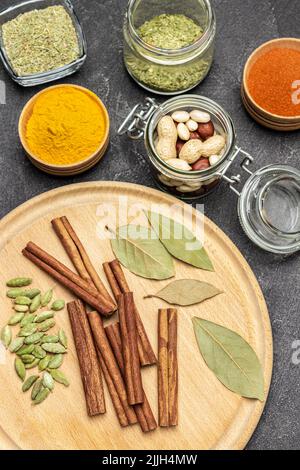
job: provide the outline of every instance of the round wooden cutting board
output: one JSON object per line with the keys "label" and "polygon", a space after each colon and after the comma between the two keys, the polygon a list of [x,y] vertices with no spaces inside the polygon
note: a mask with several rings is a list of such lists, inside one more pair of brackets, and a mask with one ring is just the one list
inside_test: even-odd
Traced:
{"label": "round wooden cutting board", "polygon": [[[58,326],[65,329],[69,338],[69,349],[62,368],[72,383],[68,389],[57,383],[53,394],[40,406],[31,406],[30,394],[22,394],[21,383],[14,371],[14,355],[9,352],[0,355],[0,385],[1,395],[0,418],[0,449],[90,449],[121,450],[134,449],[160,450],[243,449],[257,426],[265,404],[255,400],[244,399],[226,389],[206,366],[199,352],[194,335],[191,318],[196,316],[213,321],[234,330],[245,338],[256,351],[263,365],[266,397],[268,393],[272,374],[272,333],[266,304],[256,279],[246,261],[227,236],[208,219],[204,217],[205,245],[215,266],[215,273],[205,272],[176,261],[176,279],[193,278],[209,282],[222,289],[225,293],[196,306],[179,309],[179,427],[170,429],[158,429],[154,432],[146,435],[141,432],[138,425],[123,429],[119,425],[108,393],[105,387],[107,414],[90,419],[87,415],[81,379],[67,311],[59,312],[56,316]],[[120,214],[124,217],[127,205],[131,212],[130,221],[146,223],[142,208],[150,209],[150,204],[164,204],[166,209],[176,204],[183,207],[183,203],[158,191],[136,185],[112,182],[92,182],[64,187],[44,194],[29,201],[0,221],[0,290],[1,306],[0,327],[5,324],[11,313],[11,302],[6,297],[5,281],[22,274],[34,278],[33,285],[43,290],[53,286],[54,281],[22,256],[21,251],[28,241],[33,241],[74,270],[50,224],[51,218],[67,215],[103,278],[102,263],[114,259],[109,240],[100,237],[107,223],[114,227],[114,209],[121,202]],[[126,271],[129,283],[133,291],[146,329],[153,346],[157,350],[157,310],[168,305],[157,299],[142,299],[145,295],[157,292],[171,281],[158,282],[140,278]],[[157,418],[157,372],[155,366],[142,371],[145,390]],[[72,295],[58,284],[55,290],[56,298],[73,299]],[[203,222],[203,216],[194,210],[194,216]]]}

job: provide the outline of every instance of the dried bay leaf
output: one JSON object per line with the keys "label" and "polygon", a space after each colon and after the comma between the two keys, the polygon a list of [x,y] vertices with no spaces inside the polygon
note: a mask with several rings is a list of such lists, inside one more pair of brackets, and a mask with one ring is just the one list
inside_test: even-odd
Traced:
{"label": "dried bay leaf", "polygon": [[176,258],[188,264],[201,269],[209,271],[214,271],[213,265],[206,251],[199,240],[192,234],[192,232],[181,224],[167,217],[160,214],[149,211],[146,214],[150,224],[169,253]]}
{"label": "dried bay leaf", "polygon": [[219,289],[208,283],[197,280],[191,279],[174,280],[164,288],[157,293],[153,295],[146,296],[145,298],[150,298],[154,297],[159,298],[165,301],[171,305],[188,306],[194,305],[202,302],[206,300],[214,297],[222,293]]}
{"label": "dried bay leaf", "polygon": [[146,227],[140,226],[130,225],[118,228],[115,238],[111,240],[112,249],[115,255],[121,263],[124,266],[136,275],[149,279],[162,280],[168,279],[174,276],[175,272],[172,258],[168,252],[151,229]]}
{"label": "dried bay leaf", "polygon": [[264,381],[262,368],[258,358],[255,352],[249,344],[239,335],[233,331],[211,322],[195,317],[194,316],[193,321],[195,334],[200,351],[207,365],[226,388],[244,397],[264,401]]}

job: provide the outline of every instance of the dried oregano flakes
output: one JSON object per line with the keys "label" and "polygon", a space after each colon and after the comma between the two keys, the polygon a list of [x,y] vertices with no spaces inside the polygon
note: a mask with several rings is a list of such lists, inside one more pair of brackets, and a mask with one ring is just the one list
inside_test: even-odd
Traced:
{"label": "dried oregano flakes", "polygon": [[145,43],[163,49],[180,49],[193,43],[202,36],[203,32],[202,28],[190,18],[181,14],[164,14],[154,17],[139,27],[138,34]]}
{"label": "dried oregano flakes", "polygon": [[[78,38],[74,25],[70,16],[64,7],[60,5],[57,5],[42,9],[35,9],[20,15],[4,24],[1,28],[4,46],[11,65],[15,72],[19,76],[23,76],[35,74],[53,70],[71,63],[79,58],[80,52]],[[15,284],[10,287],[20,287]]]}

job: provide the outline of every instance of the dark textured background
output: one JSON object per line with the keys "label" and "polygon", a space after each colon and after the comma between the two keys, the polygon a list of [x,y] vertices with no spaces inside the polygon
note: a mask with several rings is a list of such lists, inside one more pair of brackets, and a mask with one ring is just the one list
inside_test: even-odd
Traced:
{"label": "dark textured background", "polygon": [[[77,177],[61,179],[48,176],[35,169],[25,157],[17,137],[17,123],[20,112],[27,100],[40,89],[23,89],[11,82],[0,65],[0,79],[6,82],[7,104],[0,106],[0,218],[28,199],[41,193],[59,186],[76,182],[98,180],[121,180],[152,186],[149,168],[144,164],[142,157],[144,150],[142,143],[135,144],[125,138],[116,137],[116,129],[133,104],[143,99],[146,94],[127,75],[122,62],[122,20],[127,0],[74,0],[88,40],[89,55],[86,63],[79,73],[65,81],[87,86],[98,94],[108,107],[112,123],[111,146],[102,162],[88,173]],[[254,246],[244,235],[239,225],[236,211],[237,197],[223,184],[215,194],[205,200],[205,213],[223,229],[238,246],[252,267],[260,283],[268,304],[274,333],[274,374],[270,396],[261,421],[249,445],[248,449],[300,449],[300,366],[293,365],[291,361],[293,341],[299,338],[300,257],[282,258],[264,253]],[[251,51],[265,41],[281,36],[298,36],[300,21],[299,0],[214,0],[218,23],[215,60],[210,76],[195,91],[218,101],[233,116],[240,145],[255,157],[254,167],[258,167],[275,162],[288,163],[299,168],[299,132],[286,135],[269,131],[259,126],[248,117],[242,106],[239,91],[243,66]],[[8,0],[1,0],[0,7],[6,7],[16,2]]]}

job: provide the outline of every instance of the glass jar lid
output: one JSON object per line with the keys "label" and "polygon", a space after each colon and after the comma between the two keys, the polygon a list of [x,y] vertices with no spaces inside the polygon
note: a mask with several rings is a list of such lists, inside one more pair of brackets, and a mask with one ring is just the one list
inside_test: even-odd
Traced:
{"label": "glass jar lid", "polygon": [[246,182],[240,195],[238,205],[238,213],[241,225],[248,237],[257,245],[263,249],[270,252],[280,254],[290,254],[300,250],[300,171],[287,165],[277,165],[275,164],[262,168],[251,175]]}

